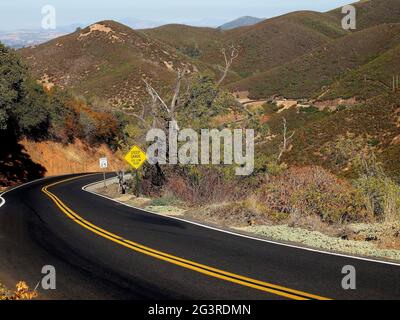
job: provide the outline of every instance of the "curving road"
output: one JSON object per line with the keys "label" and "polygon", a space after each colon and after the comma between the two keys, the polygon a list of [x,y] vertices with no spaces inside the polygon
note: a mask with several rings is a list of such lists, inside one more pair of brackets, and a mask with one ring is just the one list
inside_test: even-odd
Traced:
{"label": "curving road", "polygon": [[[10,287],[20,280],[25,280],[33,287],[41,278],[41,268],[46,265],[53,265],[57,272],[57,289],[52,291],[39,290],[41,299],[222,299],[226,300],[249,299],[400,299],[400,266],[396,265],[321,253],[252,239],[223,232],[182,221],[152,214],[126,206],[82,190],[82,187],[101,179],[102,175],[56,177],[37,181],[13,190],[3,195],[5,202],[0,209],[0,280]],[[355,266],[357,273],[357,290],[342,290],[342,268],[346,265]]]}

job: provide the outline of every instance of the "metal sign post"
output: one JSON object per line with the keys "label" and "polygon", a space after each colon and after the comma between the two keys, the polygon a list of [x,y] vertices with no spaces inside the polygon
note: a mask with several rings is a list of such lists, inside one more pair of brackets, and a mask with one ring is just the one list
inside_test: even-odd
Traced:
{"label": "metal sign post", "polygon": [[104,187],[105,188],[107,188],[106,183],[106,170],[108,167],[108,159],[106,157],[100,158],[99,162],[100,166],[100,167],[103,171]]}

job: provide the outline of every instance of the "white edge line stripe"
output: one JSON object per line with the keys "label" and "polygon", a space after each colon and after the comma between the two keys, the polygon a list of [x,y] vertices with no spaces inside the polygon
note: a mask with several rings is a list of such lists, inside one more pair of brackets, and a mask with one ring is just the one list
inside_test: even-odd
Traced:
{"label": "white edge line stripe", "polygon": [[[162,217],[187,223],[216,231],[221,232],[240,237],[263,242],[276,245],[292,248],[323,254],[364,261],[395,266],[400,267],[400,263],[390,262],[379,260],[366,258],[343,254],[331,252],[299,246],[265,239],[263,239],[246,235],[209,226],[199,223],[180,218],[169,216],[164,215],[133,206],[97,193],[85,189],[93,185],[98,184],[103,182],[101,179],[100,181],[92,183],[82,187],[82,190],[92,194],[112,201],[134,209]],[[106,180],[114,179],[115,178],[110,178]]]}

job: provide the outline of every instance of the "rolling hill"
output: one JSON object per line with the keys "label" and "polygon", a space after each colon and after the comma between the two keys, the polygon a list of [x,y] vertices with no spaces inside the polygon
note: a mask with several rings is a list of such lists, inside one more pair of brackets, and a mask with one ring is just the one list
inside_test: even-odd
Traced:
{"label": "rolling hill", "polygon": [[184,53],[191,52],[190,56],[215,66],[222,63],[219,49],[232,43],[241,47],[241,54],[233,67],[236,76],[242,78],[235,81],[233,77],[229,78],[228,88],[234,91],[249,91],[252,98],[263,98],[277,94],[283,95],[289,98],[315,98],[328,99],[356,97],[361,98],[368,98],[384,91],[390,90],[390,82],[394,71],[398,74],[394,65],[397,51],[387,52],[395,47],[398,43],[396,23],[400,23],[400,0],[373,0],[369,1],[360,1],[354,4],[357,9],[357,30],[350,32],[343,30],[341,26],[342,13],[340,8],[324,13],[306,11],[292,13],[266,20],[251,26],[237,28],[223,31],[174,25],[144,31],[149,35],[167,43]]}
{"label": "rolling hill", "polygon": [[292,60],[297,57],[342,35],[344,31],[334,26],[332,19],[313,12],[298,12],[262,22],[256,25],[227,31],[209,28],[201,28],[179,25],[169,25],[152,29],[136,31],[114,21],[104,21],[38,46],[23,49],[19,52],[31,67],[35,76],[47,87],[57,86],[70,88],[76,94],[88,97],[99,97],[105,99],[115,106],[131,106],[139,104],[146,95],[142,78],[151,79],[159,89],[168,86],[174,80],[176,69],[185,65],[190,65],[190,71],[209,69],[216,73],[223,62],[220,49],[234,43],[241,48],[240,56],[226,82],[234,82],[250,75],[259,73]]}
{"label": "rolling hill", "polygon": [[333,19],[322,14],[314,12],[304,11],[306,12],[297,12],[264,21],[253,26],[236,29],[227,32],[227,42],[236,43],[242,48],[242,55],[235,65],[234,70],[240,74],[243,78],[252,75],[257,74],[284,64],[317,48],[327,44],[334,39],[346,35],[345,31],[335,24]]}
{"label": "rolling hill", "polygon": [[188,58],[169,46],[156,40],[152,39],[121,24],[111,21],[103,21],[92,25],[86,28],[35,47],[26,48],[19,51],[22,56],[29,64],[35,77],[39,79],[47,87],[57,86],[70,88],[74,93],[88,97],[97,97],[105,99],[115,106],[121,106],[130,107],[141,103],[146,95],[145,86],[142,79],[146,78],[156,86],[163,87],[171,84],[175,77],[175,71],[186,66],[192,71],[198,69]]}
{"label": "rolling hill", "polygon": [[[400,1],[396,0],[361,0],[353,4],[357,11],[357,31],[373,27],[381,24],[388,23],[398,23],[400,15]],[[342,19],[343,15],[341,12],[341,8],[339,8],[326,13],[332,17],[333,17],[339,21]]]}
{"label": "rolling hill", "polygon": [[[290,98],[316,98],[321,99],[352,98],[367,99],[379,94],[390,91],[391,87],[392,76],[399,73],[395,61],[399,52],[395,47],[400,44],[398,35],[400,19],[400,0],[372,0],[355,3],[357,10],[357,29],[346,35],[337,36],[333,41],[320,46],[289,62],[267,69],[263,72],[245,78],[235,83],[229,84],[229,89],[241,91],[249,90],[251,98],[263,98],[278,94]],[[342,15],[340,8],[320,15],[324,21],[330,21],[330,26],[340,26]],[[303,16],[300,20],[311,25],[316,29],[327,33],[327,29],[321,28],[321,23],[310,22],[309,17]],[[330,36],[335,38],[334,34]]]}
{"label": "rolling hill", "polygon": [[[363,30],[338,39],[324,46],[320,47],[305,55],[291,62],[260,74],[229,85],[229,87],[236,91],[250,90],[250,95],[254,98],[264,98],[276,94],[282,95],[289,98],[317,98],[329,91],[329,86],[345,77],[350,72],[362,67],[400,44],[400,24],[385,24]],[[358,92],[352,92],[351,94],[347,93],[346,96],[353,96]],[[389,77],[390,73],[385,76]]]}
{"label": "rolling hill", "polygon": [[169,25],[141,31],[150,37],[155,38],[172,46],[181,52],[199,60],[214,66],[223,63],[220,48],[234,44],[240,47],[241,55],[233,67],[233,71],[242,78],[257,74],[291,61],[296,58],[339,37],[347,34],[332,16],[306,10],[305,12],[297,12],[264,21],[253,26],[243,27],[225,31],[211,28],[199,28],[181,25]]}
{"label": "rolling hill", "polygon": [[332,100],[340,97],[345,99],[354,97],[360,100],[367,100],[378,95],[393,92],[393,75],[395,87],[400,73],[400,67],[399,63],[400,57],[400,44],[399,44],[370,62],[350,72],[343,78],[333,84],[323,97],[325,99]]}

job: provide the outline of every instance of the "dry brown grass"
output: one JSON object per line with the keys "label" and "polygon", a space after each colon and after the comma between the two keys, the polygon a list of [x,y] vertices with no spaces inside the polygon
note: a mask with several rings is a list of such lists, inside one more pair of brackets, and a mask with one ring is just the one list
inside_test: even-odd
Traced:
{"label": "dry brown grass", "polygon": [[354,232],[348,224],[343,224],[337,223],[333,224],[329,224],[323,221],[320,217],[316,216],[297,216],[295,215],[290,217],[284,222],[288,227],[293,228],[297,228],[308,231],[313,232],[319,232],[327,236],[337,238],[344,240],[358,240],[365,241],[365,239],[354,239]]}
{"label": "dry brown grass", "polygon": [[99,158],[105,156],[109,159],[109,170],[116,171],[125,168],[126,166],[121,157],[118,156],[111,151],[107,146],[103,145],[98,147],[92,148],[87,145],[80,140],[76,140],[73,144],[65,145],[51,141],[35,142],[25,139],[20,142],[23,145],[33,161],[45,167],[47,171],[46,174],[48,176],[73,173],[92,172],[96,172],[100,171],[99,166]]}
{"label": "dry brown grass", "polygon": [[257,225],[265,225],[270,223],[268,215],[247,201],[242,201],[240,202],[233,202],[214,204],[197,208],[186,213],[185,216],[192,219],[206,222],[227,227],[245,227]]}
{"label": "dry brown grass", "polygon": [[369,224],[359,224],[349,225],[348,229],[352,232],[349,233],[349,239],[352,240],[372,242],[376,244],[379,248],[386,249],[400,249],[400,224],[397,220],[396,222],[389,222]]}
{"label": "dry brown grass", "polygon": [[385,249],[394,249],[399,250],[400,248],[400,239],[397,237],[388,237],[383,239],[377,243],[378,248]]}

